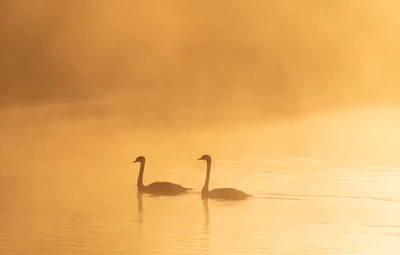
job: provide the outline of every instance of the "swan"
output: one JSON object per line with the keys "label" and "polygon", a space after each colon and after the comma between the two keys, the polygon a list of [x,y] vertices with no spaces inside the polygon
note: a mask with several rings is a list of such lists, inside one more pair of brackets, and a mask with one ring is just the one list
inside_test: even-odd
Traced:
{"label": "swan", "polygon": [[206,154],[202,156],[197,160],[205,160],[207,164],[207,171],[205,183],[202,190],[202,198],[221,199],[236,200],[240,200],[247,199],[245,198],[252,196],[239,190],[232,188],[220,188],[209,191],[208,187],[209,187],[210,174],[211,166],[211,157]]}
{"label": "swan", "polygon": [[193,189],[183,187],[180,185],[169,182],[154,182],[146,186],[143,183],[143,176],[145,164],[146,161],[144,156],[140,156],[136,158],[136,160],[132,163],[140,162],[140,170],[137,183],[137,187],[139,192],[157,195],[177,195]]}

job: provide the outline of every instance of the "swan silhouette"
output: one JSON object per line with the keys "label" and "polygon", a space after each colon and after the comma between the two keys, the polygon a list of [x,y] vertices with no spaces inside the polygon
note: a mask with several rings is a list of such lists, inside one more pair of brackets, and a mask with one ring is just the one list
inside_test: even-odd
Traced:
{"label": "swan silhouette", "polygon": [[145,163],[146,162],[145,157],[139,155],[133,163],[140,162],[140,170],[137,183],[137,187],[139,192],[151,194],[156,195],[178,195],[193,189],[183,187],[180,185],[169,182],[154,182],[146,186],[143,183],[143,178]]}
{"label": "swan silhouette", "polygon": [[211,157],[206,154],[202,156],[197,160],[205,160],[207,164],[207,171],[205,183],[202,190],[202,198],[205,199],[209,198],[214,199],[219,199],[236,200],[240,200],[247,199],[245,198],[252,196],[239,190],[232,188],[219,188],[209,191],[210,172],[211,170]]}

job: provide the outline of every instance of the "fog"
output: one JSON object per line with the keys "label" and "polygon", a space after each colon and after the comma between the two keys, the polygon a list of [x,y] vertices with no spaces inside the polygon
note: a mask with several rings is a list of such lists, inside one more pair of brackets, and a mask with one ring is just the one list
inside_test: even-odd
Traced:
{"label": "fog", "polygon": [[397,106],[400,96],[398,69],[400,56],[400,21],[396,18],[400,9],[400,3],[393,1],[278,1],[172,1],[56,1],[4,1],[0,10],[1,33],[0,50],[1,107],[40,106],[50,108],[73,104],[76,109],[69,114],[125,114],[131,118],[144,121],[157,120],[166,123],[179,123],[183,121],[192,124],[203,121],[213,122],[240,121],[255,122],[273,117],[302,116],[322,112],[371,106]]}

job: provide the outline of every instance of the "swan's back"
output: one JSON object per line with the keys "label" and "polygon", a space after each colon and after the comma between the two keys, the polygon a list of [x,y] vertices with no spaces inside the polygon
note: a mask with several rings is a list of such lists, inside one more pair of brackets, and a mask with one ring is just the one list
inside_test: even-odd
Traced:
{"label": "swan's back", "polygon": [[184,188],[183,186],[169,182],[153,182],[144,188],[144,191],[147,193],[161,195],[174,195],[183,193],[192,189],[188,188]]}
{"label": "swan's back", "polygon": [[245,198],[252,196],[239,190],[232,188],[218,188],[210,191],[205,195],[206,197],[214,199],[221,199],[236,200],[240,200],[247,199]]}

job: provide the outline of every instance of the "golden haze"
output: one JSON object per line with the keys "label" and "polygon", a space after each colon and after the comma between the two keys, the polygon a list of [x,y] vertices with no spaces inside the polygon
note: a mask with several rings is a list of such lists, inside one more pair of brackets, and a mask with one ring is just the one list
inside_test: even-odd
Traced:
{"label": "golden haze", "polygon": [[[395,1],[367,2],[339,0],[331,3],[311,0],[296,2],[250,1],[120,1],[116,2],[80,1],[44,1],[35,2],[24,0],[1,3],[2,39],[0,43],[1,89],[1,105],[40,104],[88,100],[98,100],[103,111],[128,113],[131,117],[167,125],[200,125],[205,119],[209,122],[258,122],[266,117],[299,116],[315,112],[377,104],[387,106],[397,105],[400,92],[397,84],[400,80],[397,72],[400,58],[399,39],[400,24],[397,18],[400,4]],[[102,105],[105,100],[113,105]]]}

